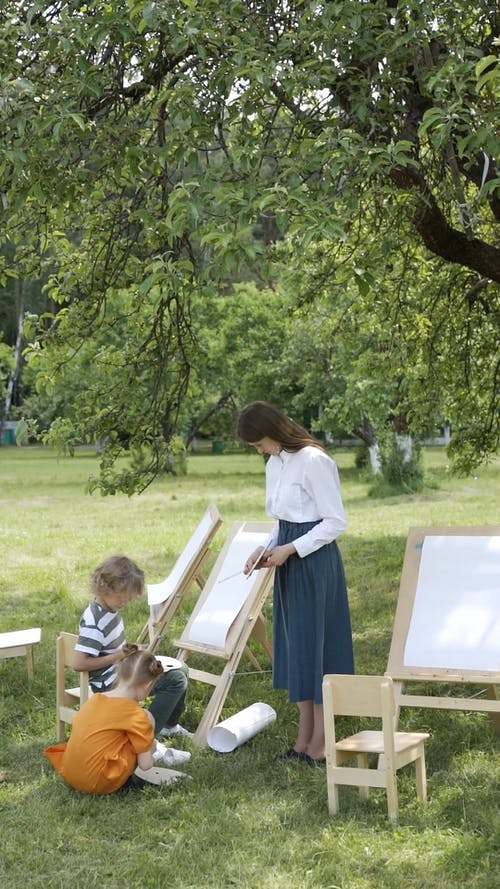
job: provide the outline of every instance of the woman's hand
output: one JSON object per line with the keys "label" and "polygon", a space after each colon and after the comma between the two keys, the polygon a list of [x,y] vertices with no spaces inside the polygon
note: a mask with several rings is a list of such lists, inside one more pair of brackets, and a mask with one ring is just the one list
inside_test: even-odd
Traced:
{"label": "woman's hand", "polygon": [[263,567],[278,567],[284,564],[290,556],[296,553],[296,549],[292,543],[277,546],[268,551],[262,561]]}
{"label": "woman's hand", "polygon": [[[248,575],[264,550],[264,546],[260,546],[252,552],[252,553],[248,558],[245,563],[243,571],[245,575]],[[265,565],[262,563],[262,567]]]}

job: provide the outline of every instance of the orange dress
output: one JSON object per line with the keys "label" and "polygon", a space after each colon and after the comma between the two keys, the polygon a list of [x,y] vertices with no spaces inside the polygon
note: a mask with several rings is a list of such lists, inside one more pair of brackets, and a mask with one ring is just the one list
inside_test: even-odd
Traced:
{"label": "orange dress", "polygon": [[92,696],[74,716],[69,741],[46,748],[44,754],[67,783],[76,789],[85,793],[110,794],[121,787],[137,766],[137,755],[152,748],[154,740],[154,730],[145,710],[134,700],[123,697],[113,697],[98,693]]}

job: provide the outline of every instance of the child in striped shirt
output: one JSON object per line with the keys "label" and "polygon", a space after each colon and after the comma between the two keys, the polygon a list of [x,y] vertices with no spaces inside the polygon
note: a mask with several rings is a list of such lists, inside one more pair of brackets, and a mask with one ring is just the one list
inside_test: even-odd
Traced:
{"label": "child in striped shirt", "polygon": [[[127,556],[119,554],[106,558],[92,573],[90,585],[95,598],[85,609],[80,619],[78,640],[76,644],[73,665],[75,671],[89,671],[89,684],[94,692],[107,692],[117,679],[117,665],[124,657],[125,633],[124,625],[120,612],[125,605],[144,591],[144,572]],[[191,735],[178,722],[184,707],[188,678],[188,667],[180,662],[180,668],[171,669],[161,675],[152,689],[152,700],[148,707],[154,719],[156,735]]]}

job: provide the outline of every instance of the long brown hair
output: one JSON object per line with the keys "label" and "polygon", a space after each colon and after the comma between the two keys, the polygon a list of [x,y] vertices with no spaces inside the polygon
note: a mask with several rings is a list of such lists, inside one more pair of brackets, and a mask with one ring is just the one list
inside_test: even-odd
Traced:
{"label": "long brown hair", "polygon": [[283,449],[292,452],[296,452],[306,446],[314,446],[320,449],[325,450],[321,443],[316,439],[303,427],[285,415],[279,408],[265,401],[255,401],[246,405],[239,414],[237,428],[238,437],[246,443],[255,443],[265,437],[269,437],[280,444]]}
{"label": "long brown hair", "polygon": [[138,645],[134,643],[126,643],[123,647],[123,658],[117,665],[117,669],[118,679],[132,686],[141,686],[154,681],[157,678],[163,673],[163,668],[160,662],[154,656],[151,652],[140,649]]}

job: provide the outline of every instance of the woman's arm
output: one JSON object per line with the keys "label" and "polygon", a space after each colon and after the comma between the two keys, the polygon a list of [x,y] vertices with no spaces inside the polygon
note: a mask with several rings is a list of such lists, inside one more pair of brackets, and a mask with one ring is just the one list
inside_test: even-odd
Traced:
{"label": "woman's arm", "polygon": [[302,558],[334,540],[346,529],[346,518],[341,496],[339,473],[335,462],[330,456],[318,451],[308,452],[303,479],[304,488],[315,505],[319,521],[312,530],[293,541],[298,555]]}

